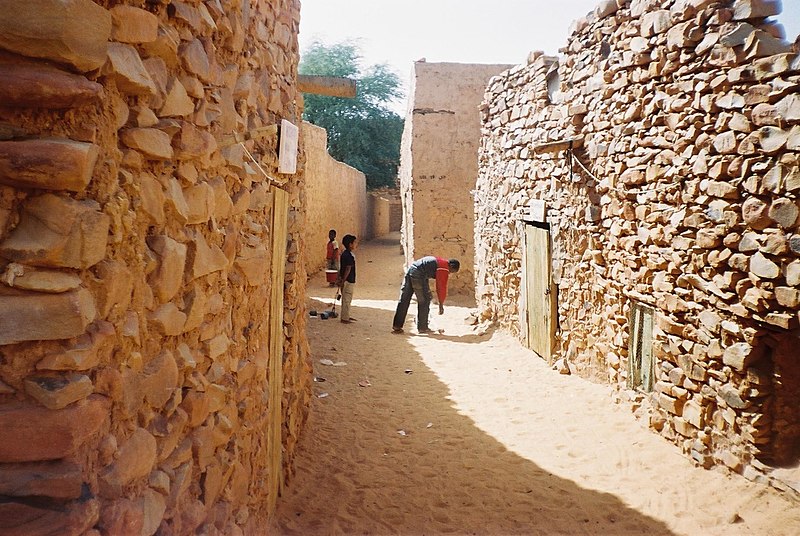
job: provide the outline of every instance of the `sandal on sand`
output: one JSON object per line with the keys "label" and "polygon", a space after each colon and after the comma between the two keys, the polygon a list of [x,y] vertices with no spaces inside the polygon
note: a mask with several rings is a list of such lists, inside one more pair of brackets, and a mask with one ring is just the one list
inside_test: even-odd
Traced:
{"label": "sandal on sand", "polygon": [[393,334],[399,334],[404,332],[403,328],[393,328],[392,331]]}
{"label": "sandal on sand", "polygon": [[423,329],[419,329],[418,332],[420,334],[430,334],[435,332],[431,329],[429,328],[425,328]]}

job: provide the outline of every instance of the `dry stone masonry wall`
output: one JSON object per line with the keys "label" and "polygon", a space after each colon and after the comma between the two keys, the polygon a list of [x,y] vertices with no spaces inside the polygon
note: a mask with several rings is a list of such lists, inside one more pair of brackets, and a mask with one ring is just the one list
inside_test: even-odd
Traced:
{"label": "dry stone masonry wall", "polygon": [[[155,0],[139,1],[41,0],[21,2],[0,0],[0,381],[0,533],[80,535],[221,534],[260,533],[275,497],[266,482],[283,479],[266,453],[283,451],[283,465],[289,469],[310,393],[303,305],[306,276],[302,261],[303,175],[278,175],[275,128],[282,118],[298,124],[296,79],[299,2],[295,0]],[[269,354],[272,247],[284,234],[288,244],[285,279],[276,283],[285,307],[278,311],[282,357]],[[273,228],[274,180],[289,194],[288,230]],[[283,445],[267,444],[269,427],[278,426]],[[280,411],[267,397],[270,388],[284,398]],[[276,358],[284,379],[268,372],[268,363]],[[268,416],[282,414],[280,424]]]}
{"label": "dry stone masonry wall", "polygon": [[650,393],[632,395],[639,412],[650,415],[650,425],[703,467],[717,465],[784,488],[772,468],[795,464],[800,458],[800,413],[795,402],[800,391],[800,364],[797,359],[800,300],[800,233],[798,226],[800,179],[800,59],[770,18],[778,13],[780,3],[761,0],[607,0],[576,24],[560,58],[533,53],[527,65],[517,66],[490,81],[482,108],[482,136],[476,204],[477,297],[481,316],[525,334],[520,319],[524,219],[531,201],[544,201],[552,248],[551,276],[558,289],[558,326],[555,354],[579,374],[619,386],[624,394],[629,381],[631,308],[641,306],[653,312],[654,387]]}

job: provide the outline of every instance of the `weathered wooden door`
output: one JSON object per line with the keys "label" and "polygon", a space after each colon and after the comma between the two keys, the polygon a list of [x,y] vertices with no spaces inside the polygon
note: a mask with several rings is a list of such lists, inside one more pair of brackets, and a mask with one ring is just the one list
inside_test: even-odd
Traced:
{"label": "weathered wooden door", "polygon": [[653,320],[653,309],[643,304],[631,302],[629,323],[630,327],[628,355],[628,371],[627,384],[630,388],[643,390],[649,392],[653,390],[655,371],[652,348]]}
{"label": "weathered wooden door", "polygon": [[551,269],[550,234],[548,230],[528,223],[525,228],[525,252],[523,265],[526,319],[527,327],[527,346],[548,362],[551,360],[555,334],[555,287],[552,282]]}
{"label": "weathered wooden door", "polygon": [[269,313],[269,346],[268,377],[269,415],[267,438],[267,455],[269,460],[268,491],[268,510],[270,514],[274,511],[278,496],[283,486],[282,449],[282,428],[283,416],[282,407],[283,385],[283,348],[284,288],[287,242],[287,221],[289,201],[287,192],[273,187],[271,263],[271,283]]}

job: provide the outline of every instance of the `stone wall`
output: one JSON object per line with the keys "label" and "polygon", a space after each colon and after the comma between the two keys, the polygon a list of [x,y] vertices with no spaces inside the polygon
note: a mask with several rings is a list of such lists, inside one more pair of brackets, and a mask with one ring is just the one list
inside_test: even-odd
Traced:
{"label": "stone wall", "polygon": [[341,249],[342,239],[346,234],[352,234],[362,239],[367,239],[367,204],[366,179],[363,173],[348,165],[334,159],[327,153],[327,132],[322,128],[303,121],[301,130],[307,157],[306,172],[306,202],[308,214],[304,234],[307,256],[306,262],[309,273],[324,268],[329,229],[337,230],[337,239]]}
{"label": "stone wall", "polygon": [[[703,467],[724,466],[753,479],[773,478],[772,466],[796,464],[800,456],[800,412],[787,401],[800,390],[797,353],[800,300],[800,235],[798,231],[800,180],[800,59],[769,20],[780,4],[756,0],[636,0],[623,2],[605,1],[576,24],[560,58],[533,54],[528,62],[492,80],[482,107],[483,132],[476,203],[477,296],[482,319],[495,320],[520,334],[525,330],[519,325],[523,218],[532,199],[545,202],[551,235],[553,280],[558,286],[558,333],[555,359],[564,359],[577,374],[618,385],[655,429]],[[628,391],[631,307],[639,304],[653,311],[654,391]]]}
{"label": "stone wall", "polygon": [[477,155],[480,132],[479,106],[489,79],[511,66],[444,63],[429,63],[421,61],[414,63],[409,99],[410,105],[405,121],[401,150],[400,182],[403,211],[402,241],[407,264],[420,257],[428,255],[460,259],[461,272],[450,280],[449,289],[452,293],[473,294],[474,288],[473,257],[474,201],[472,195],[477,176]]}
{"label": "stone wall", "polygon": [[[304,219],[303,176],[277,174],[276,125],[284,118],[297,124],[298,0],[176,1],[0,0],[0,307],[0,534],[260,534],[284,472],[289,471],[310,395],[310,368],[304,322],[305,269],[302,264]],[[270,315],[272,245],[288,242],[285,274],[274,294],[284,307]],[[289,194],[288,232],[272,221],[276,182]],[[282,440],[279,446],[267,439],[271,428]],[[277,314],[278,332],[270,334],[270,322]],[[268,351],[276,341],[283,355]]]}

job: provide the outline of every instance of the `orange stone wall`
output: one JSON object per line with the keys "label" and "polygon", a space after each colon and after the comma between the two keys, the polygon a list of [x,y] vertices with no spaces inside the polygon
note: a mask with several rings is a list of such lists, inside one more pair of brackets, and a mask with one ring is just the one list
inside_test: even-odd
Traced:
{"label": "orange stone wall", "polygon": [[[268,487],[290,473],[296,439],[304,422],[311,388],[303,300],[306,280],[301,233],[305,220],[303,159],[297,174],[278,174],[276,125],[283,119],[299,124],[296,83],[300,3],[296,0],[170,1],[0,0],[0,349],[0,534],[258,534],[275,500]],[[281,230],[272,224],[275,182],[289,194],[286,271],[282,286],[283,356],[269,356],[271,244]],[[267,428],[278,425],[282,436],[283,469],[268,461]],[[270,359],[283,363],[283,379],[267,374]],[[281,409],[269,405],[270,385],[284,397]],[[270,414],[281,415],[281,423],[270,422]]]}

